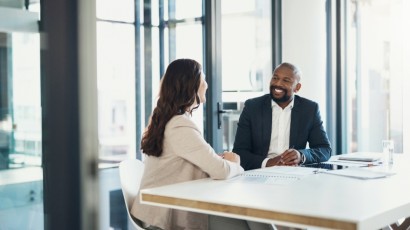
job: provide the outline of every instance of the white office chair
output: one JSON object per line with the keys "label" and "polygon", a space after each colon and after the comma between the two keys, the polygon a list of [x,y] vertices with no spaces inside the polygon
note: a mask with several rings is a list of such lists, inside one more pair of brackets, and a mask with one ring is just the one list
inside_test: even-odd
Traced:
{"label": "white office chair", "polygon": [[144,228],[134,221],[130,213],[130,209],[134,198],[138,195],[139,189],[140,184],[144,169],[144,163],[137,159],[127,159],[122,161],[119,165],[119,173],[121,186],[124,199],[127,211],[129,222],[131,222],[135,230],[143,230]]}

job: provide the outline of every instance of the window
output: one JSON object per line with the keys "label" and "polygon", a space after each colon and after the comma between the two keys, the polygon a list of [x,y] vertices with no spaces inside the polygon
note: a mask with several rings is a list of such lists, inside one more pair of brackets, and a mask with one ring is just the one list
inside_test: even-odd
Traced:
{"label": "window", "polygon": [[348,139],[347,143],[350,152],[361,151],[373,151],[380,152],[382,148],[381,144],[383,139],[393,139],[395,143],[395,152],[405,152],[404,145],[405,136],[410,130],[406,127],[404,114],[409,113],[406,104],[409,97],[405,89],[406,79],[410,78],[408,64],[410,60],[409,55],[409,20],[408,16],[409,8],[408,2],[404,0],[389,1],[385,0],[376,0],[372,1],[347,1],[346,15],[347,19],[346,28],[346,87],[348,119],[347,133]]}
{"label": "window", "polygon": [[261,0],[251,0],[243,1],[223,0],[221,4],[221,45],[222,53],[221,57],[222,75],[222,92],[223,108],[228,112],[223,114],[223,142],[222,146],[224,150],[232,150],[238,120],[244,104],[245,100],[253,97],[260,96],[269,91],[269,83],[272,73],[272,53],[271,18],[271,1]]}
{"label": "window", "polygon": [[0,1],[0,179],[0,215],[1,229],[44,229],[43,200],[43,190],[42,145],[43,141],[42,124],[40,61],[40,35],[38,31],[37,21],[39,17],[38,13],[23,10],[22,1]]}
{"label": "window", "polygon": [[97,22],[97,76],[98,98],[98,123],[100,150],[100,160],[103,162],[119,161],[129,156],[135,156],[135,116],[135,36],[134,15],[134,1],[128,0],[114,1],[99,0],[97,3],[97,16],[99,20]]}
{"label": "window", "polygon": [[0,63],[2,71],[0,74],[0,146],[0,169],[15,168],[34,166],[41,166],[41,160],[42,152],[41,147],[42,143],[42,139],[40,87],[40,38],[38,33],[22,33],[18,32],[10,33],[4,33],[0,32],[0,41],[7,46],[2,47],[0,44]]}
{"label": "window", "polygon": [[[152,1],[151,6],[147,6],[152,16],[151,21],[144,21],[144,33],[150,33],[149,35],[144,34],[144,40],[142,43],[144,48],[150,47],[151,49],[145,51],[144,55],[148,55],[142,60],[146,69],[148,68],[152,71],[147,71],[142,75],[145,80],[145,104],[150,106],[145,106],[145,122],[146,124],[152,111],[156,104],[157,96],[159,92],[159,85],[160,79],[169,63],[176,59],[183,58],[189,58],[194,59],[203,65],[203,38],[202,7],[202,0],[172,0],[168,1]],[[193,115],[194,120],[201,130],[203,128],[203,109],[201,106]],[[152,57],[148,61],[147,57]]]}
{"label": "window", "polygon": [[135,64],[134,25],[106,22],[101,21],[97,23],[97,50],[98,102],[98,114],[100,149],[100,155],[101,159],[117,158],[121,159],[135,154]]}

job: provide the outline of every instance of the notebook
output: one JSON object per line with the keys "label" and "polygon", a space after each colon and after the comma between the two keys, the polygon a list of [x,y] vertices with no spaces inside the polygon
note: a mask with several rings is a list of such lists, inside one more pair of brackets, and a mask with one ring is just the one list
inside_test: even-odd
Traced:
{"label": "notebook", "polygon": [[351,153],[339,155],[337,159],[339,160],[354,161],[369,162],[373,162],[378,161],[382,159],[382,153],[372,152],[354,152],[356,153]]}

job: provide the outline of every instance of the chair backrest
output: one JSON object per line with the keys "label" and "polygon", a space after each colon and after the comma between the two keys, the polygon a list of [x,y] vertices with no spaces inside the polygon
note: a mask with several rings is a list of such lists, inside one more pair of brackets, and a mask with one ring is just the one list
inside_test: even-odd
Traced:
{"label": "chair backrest", "polygon": [[126,206],[128,212],[131,207],[132,203],[134,199],[138,194],[140,186],[140,184],[144,169],[144,163],[137,159],[127,159],[122,161],[119,165],[119,169],[120,181],[123,194]]}

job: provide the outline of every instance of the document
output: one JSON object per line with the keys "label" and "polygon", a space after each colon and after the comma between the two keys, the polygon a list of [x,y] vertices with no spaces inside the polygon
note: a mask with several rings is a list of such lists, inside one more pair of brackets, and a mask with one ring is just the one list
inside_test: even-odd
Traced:
{"label": "document", "polygon": [[394,175],[396,173],[391,172],[387,172],[370,170],[369,168],[365,168],[351,167],[352,168],[348,168],[341,170],[340,170],[323,171],[323,173],[336,175],[349,177],[361,179],[373,179],[382,178]]}
{"label": "document", "polygon": [[370,152],[357,152],[353,153],[350,153],[338,155],[337,158],[339,160],[351,161],[368,162],[373,162],[378,161],[382,159],[382,153]]}
{"label": "document", "polygon": [[282,174],[298,176],[305,176],[310,174],[314,174],[317,170],[318,169],[304,167],[286,166],[275,166],[273,167],[268,167],[261,169],[253,170],[251,171],[260,172],[264,172],[276,174]]}
{"label": "document", "polygon": [[302,178],[307,175],[313,174],[318,170],[313,168],[308,168],[288,166],[273,166],[275,167],[270,167],[259,169],[254,170],[246,171],[242,174],[236,177],[230,179],[229,182],[239,182],[252,183],[275,184],[279,184],[283,185],[285,184],[289,184],[302,179]]}

